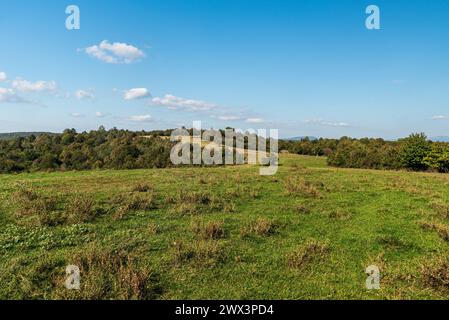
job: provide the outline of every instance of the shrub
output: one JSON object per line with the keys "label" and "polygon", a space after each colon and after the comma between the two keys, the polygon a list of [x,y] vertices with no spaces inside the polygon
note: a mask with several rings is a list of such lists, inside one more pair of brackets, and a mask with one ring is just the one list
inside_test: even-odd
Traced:
{"label": "shrub", "polygon": [[423,162],[424,164],[433,170],[443,173],[449,173],[449,143],[433,143],[430,152],[424,157]]}
{"label": "shrub", "polygon": [[402,145],[401,156],[402,163],[404,167],[409,169],[416,170],[423,170],[428,167],[424,160],[430,151],[430,143],[424,133],[417,134],[412,134],[407,138],[401,141]]}
{"label": "shrub", "polygon": [[402,167],[399,149],[399,145],[395,142],[388,142],[381,139],[364,139],[356,140],[343,137],[339,141],[334,151],[328,156],[327,161],[329,165],[338,167],[353,168],[389,169],[398,169]]}

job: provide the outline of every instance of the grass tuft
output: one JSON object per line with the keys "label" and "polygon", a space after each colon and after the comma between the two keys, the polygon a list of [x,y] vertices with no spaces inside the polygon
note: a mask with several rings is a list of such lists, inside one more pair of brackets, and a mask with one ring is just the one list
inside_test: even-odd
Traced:
{"label": "grass tuft", "polygon": [[320,192],[316,186],[302,178],[293,178],[291,177],[286,180],[284,187],[287,194],[291,196],[298,195],[302,195],[310,197],[316,198],[320,197]]}
{"label": "grass tuft", "polygon": [[245,237],[249,235],[268,236],[275,234],[279,228],[279,224],[278,223],[268,219],[262,218],[259,219],[250,223],[246,226],[241,229],[240,233],[241,237]]}
{"label": "grass tuft", "polygon": [[449,259],[445,257],[446,258],[439,258],[433,259],[427,262],[421,266],[421,273],[424,284],[427,287],[442,291],[449,292]]}
{"label": "grass tuft", "polygon": [[421,222],[421,227],[424,229],[435,231],[443,240],[448,241],[449,241],[449,226],[443,224],[438,222]]}
{"label": "grass tuft", "polygon": [[222,222],[217,222],[213,221],[205,223],[201,221],[197,221],[192,224],[191,228],[194,233],[201,239],[206,240],[214,240],[221,239],[225,237],[224,223]]}
{"label": "grass tuft", "polygon": [[152,189],[152,188],[149,184],[141,182],[136,184],[132,187],[132,192],[138,192],[142,193],[151,191]]}
{"label": "grass tuft", "polygon": [[330,250],[327,244],[313,240],[311,240],[291,252],[287,254],[287,263],[288,267],[294,269],[301,270],[305,268],[316,261],[324,258],[328,254]]}
{"label": "grass tuft", "polygon": [[81,223],[90,222],[94,220],[97,216],[101,214],[101,209],[96,207],[96,204],[92,197],[84,195],[77,195],[70,200],[65,209],[65,217],[68,222],[76,224],[77,223]]}
{"label": "grass tuft", "polygon": [[214,267],[226,261],[226,255],[223,249],[217,241],[210,241],[200,240],[195,242],[187,244],[181,241],[176,241],[172,243],[172,251],[173,263],[178,266],[188,263],[192,263],[198,267],[208,267],[206,268]]}

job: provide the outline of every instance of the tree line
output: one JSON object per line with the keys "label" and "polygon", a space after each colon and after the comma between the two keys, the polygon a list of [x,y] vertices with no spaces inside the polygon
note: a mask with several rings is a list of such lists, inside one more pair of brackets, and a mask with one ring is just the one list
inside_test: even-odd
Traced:
{"label": "tree line", "polygon": [[[16,137],[12,139],[0,140],[0,173],[28,172],[37,171],[55,171],[101,169],[128,169],[161,168],[172,166],[170,159],[170,153],[176,142],[171,142],[168,138],[173,130],[143,131],[136,132],[114,128],[109,130],[101,127],[97,130],[79,133],[74,129],[66,129],[62,134],[45,133],[34,135]],[[449,173],[449,143],[429,141],[422,132],[397,141],[389,141],[369,138],[357,139],[346,137],[338,139],[323,139],[311,140],[307,138],[297,141],[279,140],[279,150],[302,155],[326,156],[329,165],[337,167],[355,168],[427,170]],[[269,150],[269,140],[266,148]],[[247,147],[247,138],[244,145]]]}
{"label": "tree line", "polygon": [[324,139],[312,140],[306,139],[299,141],[280,141],[279,146],[280,150],[285,150],[293,153],[305,155],[326,156],[328,164],[335,167],[356,168],[383,169],[405,169],[417,171],[432,171],[445,173],[449,173],[449,143],[441,142],[433,142],[427,139],[425,133],[413,133],[409,137],[395,141],[388,141],[381,139],[364,138],[362,139],[354,139],[347,137],[343,137],[339,139]]}
{"label": "tree line", "polygon": [[[4,135],[6,139],[0,139],[0,173],[14,173],[40,171],[63,171],[101,169],[133,169],[162,168],[169,167],[173,165],[170,159],[170,152],[176,143],[169,140],[173,129],[135,132],[126,130],[120,130],[115,128],[107,130],[102,126],[97,130],[79,133],[74,129],[65,129],[62,134],[50,133],[17,133]],[[244,140],[244,147],[248,148],[248,138],[252,135],[256,142],[260,138],[253,134],[245,136],[235,131],[235,136]],[[191,137],[194,133],[194,129],[185,129]],[[225,130],[216,130],[224,137]],[[267,150],[269,150],[270,142],[269,139],[266,144]],[[193,146],[191,146],[191,157],[193,157]],[[200,131],[202,135],[205,130]],[[222,154],[224,159],[224,150]]]}
{"label": "tree line", "polygon": [[79,133],[74,129],[67,129],[61,134],[49,134],[45,133],[26,137],[18,137],[8,140],[0,140],[0,173],[39,171],[104,169],[123,169],[156,168],[166,167],[170,165],[170,151],[174,143],[162,138],[158,135],[166,132],[133,132],[126,130],[112,129],[107,131],[103,126],[97,130]]}

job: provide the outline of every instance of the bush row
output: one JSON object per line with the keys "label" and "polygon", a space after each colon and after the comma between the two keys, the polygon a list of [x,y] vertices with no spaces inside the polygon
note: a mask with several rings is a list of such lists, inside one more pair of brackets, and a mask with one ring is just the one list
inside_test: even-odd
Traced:
{"label": "bush row", "polygon": [[101,127],[95,131],[78,133],[73,129],[67,129],[61,134],[41,134],[37,136],[20,137],[10,140],[0,140],[0,173],[46,170],[76,170],[99,169],[128,169],[166,167],[170,165],[170,153],[173,143],[156,135],[148,135],[144,132],[132,132],[125,130],[112,129],[108,131]]}
{"label": "bush row", "polygon": [[420,171],[428,170],[446,173],[449,172],[449,143],[437,142],[433,142],[428,140],[425,134],[421,133],[415,133],[406,138],[395,141],[386,141],[382,139],[353,139],[346,137],[339,139],[328,139],[293,141],[281,141],[279,145],[281,149],[294,153],[306,155],[327,156],[327,160],[329,165],[337,167],[381,169],[406,169]]}

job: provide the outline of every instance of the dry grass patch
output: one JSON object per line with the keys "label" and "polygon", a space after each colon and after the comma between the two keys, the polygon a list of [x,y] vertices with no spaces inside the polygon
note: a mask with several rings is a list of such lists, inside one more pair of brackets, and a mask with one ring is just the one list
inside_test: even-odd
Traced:
{"label": "dry grass patch", "polygon": [[205,192],[182,192],[178,194],[176,203],[188,203],[195,204],[208,205],[212,202],[214,197],[210,194]]}
{"label": "dry grass patch", "polygon": [[220,244],[216,241],[210,241],[200,240],[192,243],[186,244],[181,241],[176,241],[171,244],[172,250],[173,263],[178,266],[190,262],[199,267],[213,267],[221,263],[225,262],[226,256],[224,250]]}
{"label": "dry grass patch", "polygon": [[16,219],[25,220],[33,225],[50,226],[55,226],[64,222],[60,213],[56,211],[57,207],[57,200],[45,197],[39,194],[33,188],[20,188],[10,196],[10,202],[15,209],[14,215]]}
{"label": "dry grass patch", "polygon": [[257,220],[250,223],[246,226],[241,229],[240,234],[243,238],[249,235],[268,236],[275,234],[279,228],[279,224],[276,222],[263,218],[261,218]]}
{"label": "dry grass patch", "polygon": [[186,203],[182,203],[176,205],[170,209],[170,214],[177,215],[193,216],[201,214],[203,212],[200,206],[199,206],[195,204]]}
{"label": "dry grass patch", "polygon": [[432,201],[431,206],[433,210],[444,218],[447,219],[449,219],[449,204],[439,201],[437,202],[433,202]]}
{"label": "dry grass patch", "polygon": [[160,231],[156,224],[150,223],[147,227],[148,233],[152,235],[155,235],[159,233]]}
{"label": "dry grass patch", "polygon": [[225,237],[225,233],[224,224],[223,222],[215,222],[213,221],[205,223],[201,221],[197,221],[193,223],[192,224],[191,229],[200,239],[207,240],[214,240],[221,239]]}
{"label": "dry grass patch", "polygon": [[307,169],[304,165],[297,162],[290,162],[287,167],[294,169],[303,170]]}
{"label": "dry grass patch", "polygon": [[294,269],[301,270],[305,268],[314,262],[327,256],[330,250],[327,244],[313,240],[311,240],[291,252],[287,254],[286,258],[288,267]]}
{"label": "dry grass patch", "polygon": [[433,289],[440,290],[447,292],[449,291],[449,260],[446,256],[445,258],[440,257],[429,260],[421,266],[421,270],[422,280],[425,286]]}
{"label": "dry grass patch", "polygon": [[223,207],[223,211],[226,213],[235,213],[237,211],[236,206],[234,202],[225,202]]}
{"label": "dry grass patch", "polygon": [[65,209],[65,217],[69,223],[78,223],[89,222],[95,219],[99,215],[101,214],[101,208],[96,207],[96,204],[92,197],[83,195],[77,195],[68,202]]}
{"label": "dry grass patch", "polygon": [[115,220],[119,220],[126,216],[129,213],[135,211],[147,211],[152,210],[157,208],[156,199],[154,193],[140,193],[134,192],[127,195],[120,195],[116,197],[113,201],[117,208],[115,212],[113,217]]}
{"label": "dry grass patch", "polygon": [[75,292],[66,290],[63,291],[63,295],[67,298],[84,299],[94,300],[101,299],[116,299],[120,300],[141,299],[156,299],[163,291],[156,273],[146,267],[139,266],[125,251],[114,251],[110,249],[101,249],[92,246],[75,255],[70,263],[76,266],[80,269],[81,281],[81,289]]}
{"label": "dry grass patch", "polygon": [[429,230],[431,230],[437,232],[438,234],[443,240],[448,241],[449,241],[449,226],[446,225],[438,222],[421,222],[420,224],[422,228]]}
{"label": "dry grass patch", "polygon": [[212,212],[221,211],[229,213],[235,212],[236,208],[235,204],[231,201],[226,200],[215,195],[205,192],[182,192],[174,197],[167,198],[167,202],[175,205],[171,210],[172,213],[184,215],[193,215],[198,214],[202,212]]}
{"label": "dry grass patch", "polygon": [[45,210],[52,210],[54,206],[54,203],[52,203],[48,200],[37,193],[34,189],[30,188],[21,188],[11,194],[10,201],[12,205],[16,207],[15,216],[18,217],[24,217],[39,214],[40,211]]}
{"label": "dry grass patch", "polygon": [[56,197],[46,197],[39,194],[31,189],[20,189],[12,194],[11,199],[12,203],[17,209],[15,213],[16,218],[23,219],[35,225],[48,226],[53,226],[65,224],[72,224],[90,222],[104,211],[97,206],[92,196],[88,195],[76,195],[70,198],[66,201],[62,200],[60,206]]}
{"label": "dry grass patch", "polygon": [[352,217],[352,213],[348,211],[344,210],[340,208],[339,208],[332,210],[328,215],[328,216],[330,219],[339,220],[343,221],[348,220]]}
{"label": "dry grass patch", "polygon": [[309,214],[311,211],[311,209],[305,205],[303,204],[297,204],[293,206],[294,211],[300,214]]}
{"label": "dry grass patch", "polygon": [[303,215],[309,214],[311,213],[311,209],[306,205],[302,203],[294,203],[296,204],[288,205],[284,205],[280,206],[280,210],[291,211],[292,211],[298,214]]}
{"label": "dry grass patch", "polygon": [[286,179],[286,181],[284,185],[285,190],[287,194],[291,196],[294,195],[298,195],[298,194],[316,198],[320,197],[320,192],[318,188],[313,184],[312,183],[307,181],[302,178],[295,178],[291,177]]}
{"label": "dry grass patch", "polygon": [[132,188],[132,192],[142,192],[140,193],[148,192],[153,190],[151,186],[149,184],[142,182],[135,184]]}

